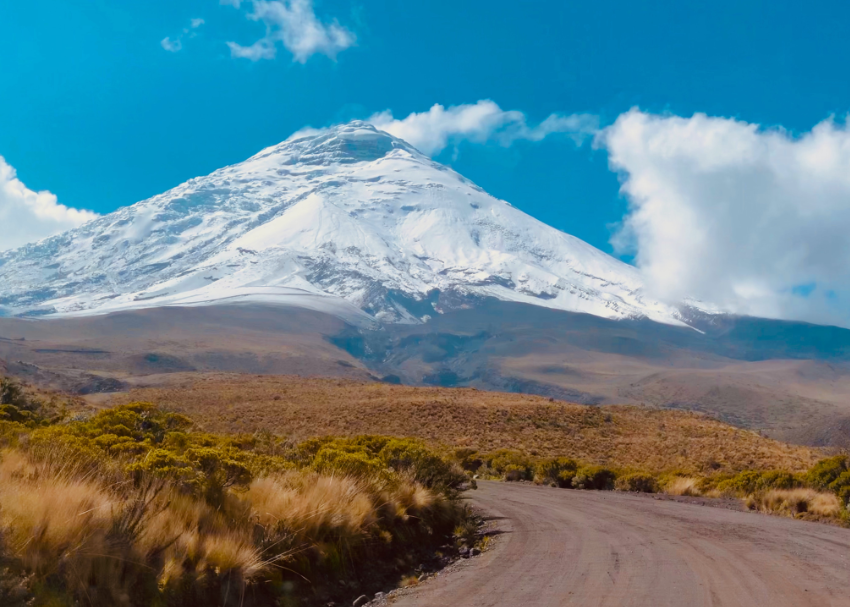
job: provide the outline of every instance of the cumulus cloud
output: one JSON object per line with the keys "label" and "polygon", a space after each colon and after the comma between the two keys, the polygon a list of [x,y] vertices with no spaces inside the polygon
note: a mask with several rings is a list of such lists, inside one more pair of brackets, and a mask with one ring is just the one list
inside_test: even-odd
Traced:
{"label": "cumulus cloud", "polygon": [[[355,35],[337,22],[323,23],[318,19],[313,9],[312,0],[252,0],[253,11],[247,15],[249,19],[263,22],[266,28],[265,36],[249,46],[243,46],[234,42],[227,42],[233,57],[252,60],[271,59],[276,56],[277,43],[281,43],[293,56],[294,61],[305,63],[313,54],[323,54],[335,60],[338,53],[354,45],[356,41]],[[221,4],[228,4],[239,8],[242,0],[221,0]]]}
{"label": "cumulus cloud", "polygon": [[799,135],[732,119],[697,114],[689,118],[667,115],[653,115],[635,109],[623,115],[597,136],[596,144],[608,150],[611,167],[621,174],[622,190],[631,207],[613,243],[622,251],[631,250],[654,295],[673,301],[690,296],[711,302],[737,313],[849,325],[850,271],[850,129],[830,119]]}
{"label": "cumulus cloud", "polygon": [[47,191],[37,192],[28,189],[17,177],[13,167],[0,156],[0,226],[4,226],[0,240],[0,251],[16,248],[30,242],[36,241],[76,227],[97,217],[93,212],[69,208],[58,203],[55,195]]}
{"label": "cumulus cloud", "polygon": [[553,114],[536,126],[529,126],[524,112],[502,110],[494,101],[482,100],[474,104],[464,104],[447,108],[437,103],[426,112],[413,113],[402,119],[395,119],[389,110],[374,115],[368,120],[376,127],[402,139],[428,155],[436,155],[448,146],[464,140],[480,143],[495,141],[503,145],[509,145],[518,140],[539,141],[554,133],[566,134],[579,143],[598,130],[598,117],[582,114],[563,115]]}

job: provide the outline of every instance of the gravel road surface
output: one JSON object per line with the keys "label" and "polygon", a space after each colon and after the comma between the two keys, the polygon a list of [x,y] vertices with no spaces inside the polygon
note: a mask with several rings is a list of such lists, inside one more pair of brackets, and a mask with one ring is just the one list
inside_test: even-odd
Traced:
{"label": "gravel road surface", "polygon": [[810,522],[611,492],[574,491],[496,482],[479,482],[479,490],[469,492],[472,502],[497,519],[502,533],[493,549],[463,563],[457,569],[431,579],[391,602],[396,607],[596,606],[615,607],[757,607],[850,606],[850,530]]}

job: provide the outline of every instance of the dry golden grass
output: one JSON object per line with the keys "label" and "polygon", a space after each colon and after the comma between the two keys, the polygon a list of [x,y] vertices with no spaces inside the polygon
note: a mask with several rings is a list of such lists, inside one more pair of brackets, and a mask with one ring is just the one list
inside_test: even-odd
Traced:
{"label": "dry golden grass", "polygon": [[666,484],[663,489],[666,494],[680,496],[698,496],[702,494],[699,488],[700,479],[692,477],[676,477]]}
{"label": "dry golden grass", "polygon": [[826,493],[807,488],[786,489],[788,490],[775,489],[762,493],[758,493],[748,497],[746,503],[748,508],[762,512],[790,516],[805,516],[809,518],[837,518],[842,510],[839,498],[833,493]]}
{"label": "dry golden grass", "polygon": [[105,552],[115,500],[96,483],[83,479],[76,479],[62,474],[54,475],[33,464],[17,451],[4,451],[0,456],[0,519],[8,548],[18,555],[28,568],[39,573],[56,569],[62,561],[74,563],[73,569],[80,572],[80,582],[91,576],[94,565],[92,556]]}
{"label": "dry golden grass", "polygon": [[153,554],[161,554],[164,561],[163,571],[158,583],[165,585],[186,574],[185,563],[192,563],[195,571],[202,572],[210,568],[222,572],[238,572],[241,577],[249,579],[261,572],[262,559],[247,528],[233,527],[223,515],[205,503],[170,492],[162,496],[160,503],[154,506],[152,515],[145,521],[135,547],[145,558]]}
{"label": "dry golden grass", "polygon": [[[307,551],[318,554],[325,559],[339,559],[347,551],[368,539],[370,532],[380,523],[389,524],[395,519],[402,520],[427,514],[432,517],[443,507],[447,509],[454,507],[440,500],[433,492],[415,483],[387,483],[381,480],[339,475],[330,476],[292,471],[258,479],[252,483],[244,497],[251,505],[252,511],[251,519],[257,522],[264,530],[263,544],[275,546],[277,551],[297,557]],[[388,533],[383,535],[383,541],[393,541]]]}
{"label": "dry golden grass", "polygon": [[463,507],[403,476],[394,479],[325,475],[303,469],[254,479],[245,491],[228,494],[217,508],[160,481],[135,486],[127,479],[116,483],[110,474],[86,472],[83,467],[55,465],[57,458],[42,460],[16,448],[0,451],[0,527],[3,531],[0,558],[13,559],[39,583],[59,576],[69,596],[84,596],[96,587],[99,599],[93,605],[128,606],[134,603],[131,590],[143,579],[172,594],[223,580],[238,594],[246,585],[267,583],[277,570],[312,572],[317,565],[326,564],[339,575],[347,559],[378,542],[403,555],[405,538],[386,530],[413,520],[441,521],[453,525]]}
{"label": "dry golden grass", "polygon": [[324,543],[330,534],[348,544],[362,536],[363,531],[374,524],[378,515],[376,508],[366,490],[363,482],[355,478],[311,475],[307,476],[294,472],[289,474],[258,479],[251,484],[246,496],[251,503],[257,520],[264,528],[286,530],[293,544],[298,545],[308,538],[317,543]]}
{"label": "dry golden grass", "polygon": [[780,443],[694,413],[627,406],[587,407],[537,396],[479,391],[474,389],[423,388],[344,380],[280,376],[254,376],[221,374],[174,376],[172,386],[140,389],[115,397],[112,402],[148,401],[186,413],[211,432],[269,431],[299,440],[313,436],[373,434],[417,437],[435,444],[472,447],[486,452],[504,448],[519,449],[538,456],[565,455],[596,464],[657,471],[678,469],[695,473],[728,472],[749,469],[782,469],[802,472],[823,455],[814,449]]}
{"label": "dry golden grass", "polygon": [[[115,606],[131,604],[130,589],[139,576],[129,571],[136,567],[147,568],[152,556],[161,555],[164,565],[158,583],[165,585],[176,577],[186,577],[186,563],[192,563],[195,572],[203,572],[211,568],[219,572],[238,571],[241,578],[250,578],[260,571],[261,558],[248,532],[229,528],[222,515],[206,504],[171,492],[136,492],[124,496],[103,476],[81,474],[72,468],[57,468],[50,463],[34,462],[18,450],[4,450],[0,455],[0,523],[8,556],[16,558],[39,579],[64,571],[69,591],[85,594],[92,585]],[[146,501],[137,525],[131,530],[126,524],[133,518],[130,510],[139,506]]]}

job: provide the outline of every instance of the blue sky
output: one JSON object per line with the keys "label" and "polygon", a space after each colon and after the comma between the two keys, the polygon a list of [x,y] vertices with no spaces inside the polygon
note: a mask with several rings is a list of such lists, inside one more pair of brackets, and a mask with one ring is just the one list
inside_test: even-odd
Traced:
{"label": "blue sky", "polygon": [[[633,106],[685,115],[698,111],[805,130],[832,113],[845,114],[850,103],[850,81],[839,74],[849,55],[843,32],[850,21],[850,5],[839,3],[757,2],[553,2],[444,1],[415,2],[326,0],[315,5],[320,18],[337,21],[357,35],[357,45],[340,53],[335,61],[317,54],[301,65],[283,48],[275,60],[255,62],[230,58],[227,40],[248,44],[262,35],[262,24],[245,19],[246,10],[208,0],[177,0],[137,2],[44,0],[40,2],[5,2],[0,9],[0,56],[6,58],[0,83],[0,152],[30,188],[51,190],[66,205],[107,212],[153,195],[190,178],[243,159],[306,125],[321,126],[391,108],[396,117],[426,110],[435,103],[454,105],[488,99],[540,121],[553,112],[594,112],[609,120]],[[463,145],[454,162],[451,149],[439,157],[488,190],[545,221],[611,252],[609,224],[618,221],[626,208],[604,154],[557,140],[511,147]],[[177,53],[166,52],[159,43],[165,36],[176,38],[197,17],[206,21]]]}
{"label": "blue sky", "polygon": [[[834,114],[840,123],[850,107],[850,80],[843,76],[850,52],[845,36],[850,20],[850,4],[839,2],[700,2],[448,1],[316,0],[311,7],[319,23],[343,32],[344,39],[318,46],[316,54],[289,51],[283,43],[270,41],[276,57],[256,60],[234,56],[228,41],[247,49],[267,34],[263,20],[249,18],[260,3],[211,0],[84,1],[46,0],[36,2],[5,2],[0,5],[0,153],[30,190],[53,192],[62,205],[105,213],[156,194],[193,177],[241,160],[307,126],[319,127],[388,110],[398,119],[438,104],[448,107],[492,99],[501,109],[521,111],[532,126],[555,114],[590,113],[607,126],[634,106],[651,115],[691,117],[696,112],[764,127],[783,127],[792,139]],[[538,141],[466,141],[461,137],[436,156],[492,193],[552,225],[626,259],[641,258],[641,244],[615,249],[610,240],[622,227],[629,199],[619,193],[620,183],[636,164],[619,164],[620,175],[608,168],[614,152],[589,140],[577,147],[568,136],[554,135]],[[782,292],[791,292],[798,284],[827,284],[819,269],[789,274]]]}

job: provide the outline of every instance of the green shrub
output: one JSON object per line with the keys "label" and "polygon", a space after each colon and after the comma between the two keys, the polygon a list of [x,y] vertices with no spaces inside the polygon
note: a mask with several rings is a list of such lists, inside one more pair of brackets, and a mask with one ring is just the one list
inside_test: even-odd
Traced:
{"label": "green shrub", "polygon": [[4,405],[0,405],[0,420],[8,421],[26,424],[33,422],[35,417],[32,412],[18,408],[12,405],[2,404]]}
{"label": "green shrub", "polygon": [[317,437],[304,440],[297,445],[290,456],[291,460],[295,463],[302,466],[309,466],[313,459],[322,448],[337,440],[333,437]]}
{"label": "green shrub", "polygon": [[329,446],[321,449],[315,456],[311,465],[317,472],[324,474],[341,474],[365,477],[374,476],[379,476],[385,469],[383,462],[377,458],[371,457],[366,451],[354,452],[345,451]]}
{"label": "green shrub", "polygon": [[570,458],[558,457],[539,461],[535,468],[535,482],[547,484],[554,484],[560,487],[565,488],[572,486],[572,481],[578,469],[578,465],[576,461]]}
{"label": "green shrub", "polygon": [[840,455],[821,460],[814,465],[808,472],[806,476],[807,483],[813,488],[821,490],[825,490],[845,472],[848,470],[848,456],[844,455]]}
{"label": "green shrub", "polygon": [[802,479],[792,473],[785,471],[774,470],[772,471],[763,472],[756,484],[756,490],[763,491],[773,489],[791,489],[803,486]]}
{"label": "green shrub", "polygon": [[156,476],[165,478],[169,477],[182,478],[188,475],[191,471],[192,466],[190,462],[183,458],[165,449],[154,449],[147,453],[144,459],[132,463],[127,466],[127,471],[131,473],[149,473]]}
{"label": "green shrub", "polygon": [[18,422],[7,421],[0,419],[0,446],[15,446],[19,444],[21,437],[26,436],[29,430],[27,426]]}
{"label": "green shrub", "polygon": [[843,485],[837,492],[838,496],[842,504],[846,509],[850,503],[850,485]]}
{"label": "green shrub", "polygon": [[19,384],[10,378],[0,378],[0,405],[7,405],[22,410],[28,410],[32,411],[36,408],[26,396],[23,390]]}
{"label": "green shrub", "polygon": [[745,471],[716,483],[716,489],[722,493],[746,496],[754,493],[776,489],[792,489],[804,485],[804,480],[790,472],[775,470],[766,472],[752,471]]}
{"label": "green shrub", "polygon": [[429,488],[456,489],[467,477],[458,466],[444,458],[419,440],[366,435],[349,438],[336,438],[330,437],[309,439],[298,445],[290,456],[292,462],[300,466],[309,466],[323,473],[337,472],[361,476],[384,475],[389,472],[401,474]]}
{"label": "green shrub", "polygon": [[533,480],[534,476],[534,462],[526,455],[518,451],[503,449],[492,453],[484,458],[485,463],[493,472],[507,480],[515,481],[522,480]]}
{"label": "green shrub", "polygon": [[392,439],[385,443],[378,456],[392,471],[408,473],[413,479],[427,487],[457,488],[460,484],[466,480],[466,476],[458,469],[420,442],[412,439]]}
{"label": "green shrub", "polygon": [[615,489],[622,491],[632,492],[655,493],[658,491],[658,484],[656,480],[652,475],[638,472],[624,475],[617,478],[614,485]]}
{"label": "green shrub", "polygon": [[459,448],[454,451],[453,456],[463,470],[475,473],[484,463],[477,450],[469,448]]}
{"label": "green shrub", "polygon": [[0,421],[5,421],[23,424],[31,428],[48,423],[50,419],[48,408],[39,399],[31,396],[14,379],[2,377],[0,381]]}
{"label": "green shrub", "polygon": [[585,466],[578,469],[575,476],[572,480],[572,486],[577,489],[598,490],[612,490],[614,487],[614,482],[616,478],[616,473],[609,469],[597,466]]}
{"label": "green shrub", "polygon": [[[411,439],[395,439],[392,437],[376,435],[362,435],[340,440],[353,446],[359,449],[364,449],[369,453],[375,455],[379,454],[391,441],[403,441]],[[418,443],[417,441],[410,441]]]}
{"label": "green shrub", "polygon": [[723,493],[730,494],[746,495],[754,493],[762,476],[761,472],[755,471],[744,471],[730,478],[722,481],[717,484],[717,490]]}
{"label": "green shrub", "polygon": [[846,506],[850,497],[850,471],[844,471],[834,480],[828,485],[828,489],[838,495],[842,502],[842,504]]}

